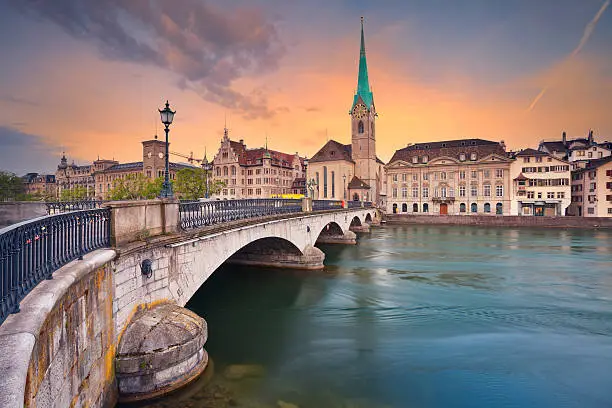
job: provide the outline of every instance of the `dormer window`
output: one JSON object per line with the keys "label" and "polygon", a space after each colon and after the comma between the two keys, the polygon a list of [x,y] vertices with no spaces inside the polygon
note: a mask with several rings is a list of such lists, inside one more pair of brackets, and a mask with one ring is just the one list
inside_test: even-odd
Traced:
{"label": "dormer window", "polygon": [[447,145],[446,143],[442,143],[442,147],[444,148],[448,146]]}
{"label": "dormer window", "polygon": [[473,141],[472,140],[471,145],[476,145],[476,143],[477,142]]}
{"label": "dormer window", "polygon": [[422,157],[422,161],[423,163],[427,163],[428,161],[428,156],[426,155]]}
{"label": "dormer window", "polygon": [[475,161],[477,159],[477,155],[474,151],[472,154],[471,152],[470,159],[471,160]]}
{"label": "dormer window", "polygon": [[459,144],[461,144],[461,146],[465,146],[465,142],[463,141]]}
{"label": "dormer window", "polygon": [[413,164],[417,164],[418,162],[418,156],[414,156],[412,159]]}
{"label": "dormer window", "polygon": [[465,153],[460,153],[459,159],[461,160],[459,161],[464,161],[466,160],[466,156]]}

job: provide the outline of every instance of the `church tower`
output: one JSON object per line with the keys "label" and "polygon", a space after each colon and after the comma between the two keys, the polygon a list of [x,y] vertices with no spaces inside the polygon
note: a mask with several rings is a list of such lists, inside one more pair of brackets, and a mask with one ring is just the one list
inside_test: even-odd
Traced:
{"label": "church tower", "polygon": [[364,191],[364,197],[370,201],[376,201],[379,191],[380,176],[377,161],[375,145],[375,119],[377,116],[374,104],[373,95],[369,82],[366,57],[363,22],[363,16],[361,19],[361,40],[359,62],[359,68],[357,89],[355,94],[350,112],[351,118],[352,150],[352,158],[355,163],[355,176],[369,186],[369,191]]}

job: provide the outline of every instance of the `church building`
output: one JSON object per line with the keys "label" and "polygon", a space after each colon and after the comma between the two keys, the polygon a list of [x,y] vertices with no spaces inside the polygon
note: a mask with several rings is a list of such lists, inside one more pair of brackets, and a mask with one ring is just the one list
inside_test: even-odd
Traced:
{"label": "church building", "polygon": [[352,142],[346,145],[331,139],[308,161],[307,179],[315,182],[314,199],[370,201],[379,206],[384,206],[385,196],[385,189],[384,164],[376,155],[376,135],[375,120],[377,115],[374,103],[373,93],[369,83],[362,17],[361,22],[361,40],[357,89],[349,112],[350,116]]}

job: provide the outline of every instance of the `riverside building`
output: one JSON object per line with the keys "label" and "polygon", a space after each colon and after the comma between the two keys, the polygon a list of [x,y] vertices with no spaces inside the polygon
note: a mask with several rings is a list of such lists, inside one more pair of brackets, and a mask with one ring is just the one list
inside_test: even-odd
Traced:
{"label": "riverside building", "polygon": [[570,163],[545,152],[532,149],[525,149],[513,155],[515,160],[511,164],[512,194],[510,215],[537,216],[564,216],[571,202],[570,169]]}
{"label": "riverside building", "polygon": [[503,143],[479,139],[466,139],[435,142],[417,143],[396,151],[389,163],[385,166],[388,192],[386,212],[390,213],[450,215],[472,215],[479,214],[506,215],[510,214],[511,187],[510,168],[512,159],[508,157]]}
{"label": "riverside building", "polygon": [[572,172],[571,180],[571,204],[568,213],[571,215],[583,217],[612,217],[612,155],[604,158],[592,160],[587,163],[585,167]]}
{"label": "riverside building", "polygon": [[225,186],[218,195],[219,198],[228,199],[257,198],[266,198],[291,194],[301,195],[305,193],[305,182],[306,170],[305,159],[297,154],[290,154],[271,150],[266,147],[262,148],[248,149],[243,139],[236,141],[230,140],[228,129],[225,128],[220,147],[213,160],[213,178],[224,182]]}

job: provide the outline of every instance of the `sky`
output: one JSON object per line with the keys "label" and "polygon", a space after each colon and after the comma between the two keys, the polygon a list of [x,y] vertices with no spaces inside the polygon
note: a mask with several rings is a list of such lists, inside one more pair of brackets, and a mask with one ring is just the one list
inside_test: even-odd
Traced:
{"label": "sky", "polygon": [[612,140],[612,8],[607,0],[386,0],[377,2],[357,0],[172,0],[0,0],[0,169],[17,173],[54,171],[63,152],[78,164],[90,163],[98,157],[126,162],[142,160],[141,142],[163,133],[157,110],[168,100],[177,113],[170,132],[171,151],[202,157],[206,149],[209,159],[218,150],[225,123],[233,140],[244,139],[248,147],[268,146],[273,149],[310,157],[329,139],[350,144],[350,107],[357,83],[361,15],[365,20],[365,37],[369,75],[377,111],[377,154],[386,162],[396,150],[410,143],[468,138],[504,140],[509,149],[536,147],[540,140],[559,138],[564,130],[571,136],[585,136],[591,128],[597,141]]}

